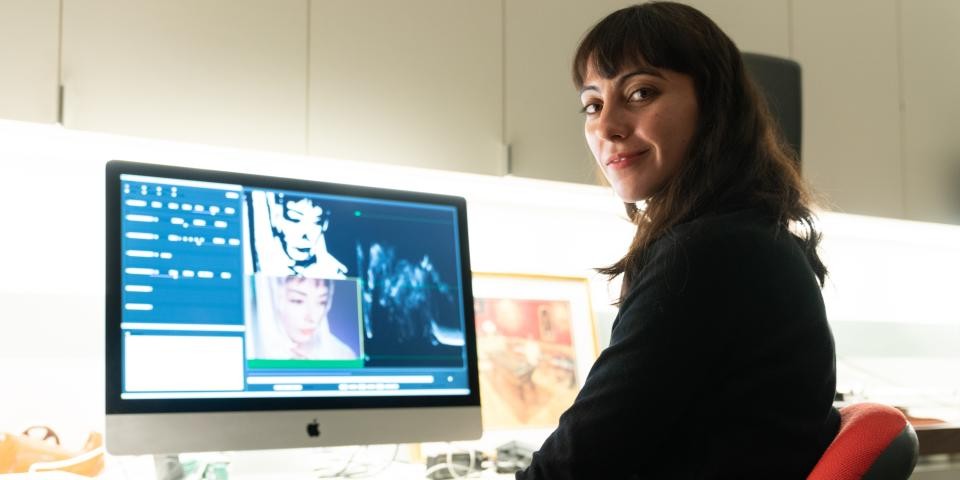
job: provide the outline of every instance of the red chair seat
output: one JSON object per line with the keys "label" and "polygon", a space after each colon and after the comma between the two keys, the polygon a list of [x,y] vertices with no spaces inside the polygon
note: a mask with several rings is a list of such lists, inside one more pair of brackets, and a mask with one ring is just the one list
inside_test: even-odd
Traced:
{"label": "red chair seat", "polygon": [[874,403],[859,403],[840,408],[841,424],[839,432],[809,475],[807,480],[906,480],[914,469],[918,456],[918,443],[915,431],[900,411],[892,407]]}

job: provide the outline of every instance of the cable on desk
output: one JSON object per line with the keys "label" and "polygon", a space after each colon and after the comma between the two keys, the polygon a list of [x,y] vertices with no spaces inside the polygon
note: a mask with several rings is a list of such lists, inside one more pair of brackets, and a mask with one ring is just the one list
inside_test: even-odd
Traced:
{"label": "cable on desk", "polygon": [[37,462],[30,465],[28,469],[28,477],[31,476],[41,470],[57,470],[73,466],[87,461],[105,453],[105,449],[101,446],[68,459],[46,462]]}
{"label": "cable on desk", "polygon": [[362,451],[369,451],[370,446],[365,446],[357,447],[351,454],[343,466],[334,472],[324,472],[322,467],[315,468],[314,471],[318,479],[337,478],[353,478],[374,476],[384,471],[392,465],[396,460],[399,450],[399,445],[393,445],[393,452],[387,460],[374,463],[367,461],[361,462],[357,462],[358,454]]}
{"label": "cable on desk", "polygon": [[456,458],[454,450],[452,447],[447,450],[444,462],[437,462],[439,455],[428,458],[427,463],[426,477],[433,480],[456,479],[464,479],[473,477],[481,473],[483,468],[483,463],[487,460],[484,454],[473,449],[469,449],[464,453],[459,453],[460,459]]}

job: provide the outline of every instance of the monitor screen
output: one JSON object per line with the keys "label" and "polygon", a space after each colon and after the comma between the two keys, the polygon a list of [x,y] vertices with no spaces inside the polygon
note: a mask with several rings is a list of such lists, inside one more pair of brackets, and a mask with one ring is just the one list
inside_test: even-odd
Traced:
{"label": "monitor screen", "polygon": [[[480,432],[478,384],[464,199],[457,197],[114,161],[107,164],[107,243],[106,368],[107,446],[113,453],[154,453],[420,441],[478,437]],[[445,413],[453,416],[443,428],[416,425],[436,422]],[[274,436],[262,436],[263,428],[277,429]]]}

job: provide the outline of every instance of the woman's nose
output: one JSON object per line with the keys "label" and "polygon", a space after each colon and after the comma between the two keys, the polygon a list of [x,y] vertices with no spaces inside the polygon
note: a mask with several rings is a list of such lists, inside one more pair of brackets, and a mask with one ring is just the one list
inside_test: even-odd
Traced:
{"label": "woman's nose", "polygon": [[615,106],[606,106],[601,111],[598,119],[598,123],[597,127],[599,136],[607,140],[621,140],[627,137],[630,131],[630,127],[623,109]]}

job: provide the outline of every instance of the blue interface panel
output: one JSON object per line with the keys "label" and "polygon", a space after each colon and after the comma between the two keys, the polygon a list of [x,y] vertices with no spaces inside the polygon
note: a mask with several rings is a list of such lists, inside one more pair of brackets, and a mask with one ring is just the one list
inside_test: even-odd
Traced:
{"label": "blue interface panel", "polygon": [[470,395],[469,386],[457,211],[452,206],[278,190],[168,178],[121,175],[121,399]]}

